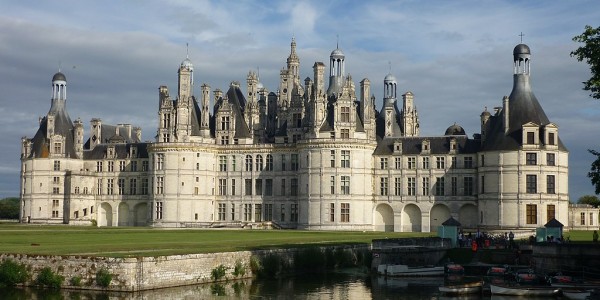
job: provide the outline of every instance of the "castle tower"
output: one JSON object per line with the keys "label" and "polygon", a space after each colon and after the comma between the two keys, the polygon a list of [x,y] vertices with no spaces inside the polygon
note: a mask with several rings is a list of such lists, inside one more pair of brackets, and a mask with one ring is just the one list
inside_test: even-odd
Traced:
{"label": "castle tower", "polygon": [[177,110],[175,140],[180,142],[188,140],[188,137],[191,133],[191,109],[193,109],[193,65],[187,56],[186,59],[182,62],[178,71],[178,93]]}
{"label": "castle tower", "polygon": [[384,137],[397,137],[401,135],[401,132],[397,132],[399,128],[397,127],[396,116],[396,100],[397,80],[392,74],[388,74],[384,79],[384,105],[383,109],[384,117]]}
{"label": "castle tower", "polygon": [[340,93],[344,84],[345,60],[345,56],[341,49],[338,47],[330,53],[330,73],[329,86],[327,92],[328,96],[336,95]]}
{"label": "castle tower", "polygon": [[210,133],[209,125],[210,117],[209,105],[210,99],[210,86],[204,83],[201,87],[202,92],[201,113],[201,125],[200,123],[201,136],[205,138],[210,138]]}
{"label": "castle tower", "polygon": [[419,136],[419,123],[417,110],[414,104],[414,100],[412,92],[408,91],[403,96],[403,108],[401,114],[402,123],[404,136]]}

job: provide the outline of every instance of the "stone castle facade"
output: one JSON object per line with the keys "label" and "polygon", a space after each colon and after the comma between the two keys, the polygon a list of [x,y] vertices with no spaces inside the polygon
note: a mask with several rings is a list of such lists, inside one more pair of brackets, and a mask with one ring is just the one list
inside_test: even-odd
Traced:
{"label": "stone castle facade", "polygon": [[410,91],[398,96],[396,78],[390,73],[384,79],[383,108],[376,108],[371,83],[366,77],[356,86],[351,76],[345,73],[345,55],[339,48],[331,52],[326,85],[326,64],[314,62],[312,78],[301,79],[296,43],[292,40],[290,53],[276,92],[270,92],[260,83],[257,73],[249,72],[245,87],[233,81],[226,92],[202,84],[199,96],[195,95],[194,65],[187,57],[179,66],[177,92],[172,95],[166,86],[159,87],[157,135],[155,142],[142,142],[140,129],[127,124],[109,125],[98,119],[91,119],[89,138],[85,140],[82,120],[71,121],[66,109],[66,76],[59,72],[53,76],[51,107],[34,137],[22,139],[21,222],[89,224],[95,220],[99,226],[210,227],[242,227],[268,223],[273,227],[324,230],[435,231],[440,224],[452,216],[465,227],[502,228],[533,228],[542,226],[553,217],[568,225],[568,151],[560,140],[558,126],[550,121],[533,93],[529,82],[531,55],[528,45],[518,44],[513,51],[514,81],[512,91],[493,112],[482,111],[480,132],[469,138],[459,125],[451,125],[441,136],[420,136],[415,97]]}

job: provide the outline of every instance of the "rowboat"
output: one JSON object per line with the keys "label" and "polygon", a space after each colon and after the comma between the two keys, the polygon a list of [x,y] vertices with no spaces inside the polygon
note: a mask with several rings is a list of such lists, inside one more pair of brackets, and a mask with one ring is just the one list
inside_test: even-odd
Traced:
{"label": "rowboat", "polygon": [[450,263],[445,265],[445,273],[448,274],[464,274],[464,268],[462,265],[453,263]]}
{"label": "rowboat", "polygon": [[586,299],[591,296],[591,290],[584,290],[566,289],[562,289],[562,293],[565,298],[570,299],[578,300],[582,300]]}
{"label": "rowboat", "polygon": [[462,284],[449,285],[441,286],[439,287],[439,291],[446,294],[461,295],[465,294],[469,294],[480,293],[483,282],[479,281],[478,282],[474,282]]}
{"label": "rowboat", "polygon": [[410,267],[406,265],[389,265],[383,264],[378,266],[378,273],[382,275],[391,276],[444,276],[444,266],[428,266],[414,267]]}
{"label": "rowboat", "polygon": [[491,295],[500,295],[523,296],[552,296],[556,295],[560,293],[560,289],[555,287],[548,287],[520,286],[508,286],[502,285],[490,284]]}

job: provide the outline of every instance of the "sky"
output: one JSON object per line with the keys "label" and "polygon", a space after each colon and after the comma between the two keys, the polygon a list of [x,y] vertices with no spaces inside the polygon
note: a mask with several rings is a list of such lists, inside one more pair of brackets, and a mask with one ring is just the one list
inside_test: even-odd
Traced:
{"label": "sky", "polygon": [[351,75],[357,87],[363,78],[368,78],[377,101],[377,110],[381,109],[384,77],[391,72],[398,79],[398,94],[411,90],[419,114],[421,136],[440,136],[453,123],[461,125],[469,136],[480,132],[480,114],[486,108],[492,112],[512,90],[512,49],[522,41],[531,48],[531,82],[533,90],[550,121],[559,126],[559,136],[569,151],[569,194],[574,203],[582,195],[595,194],[587,174],[594,157],[586,149],[600,150],[600,130],[594,125],[600,118],[600,102],[589,97],[581,83],[591,77],[588,65],[570,56],[570,52],[581,46],[571,38],[582,33],[585,25],[600,26],[600,0],[550,1],[416,1],[287,1],[106,0],[20,1],[0,0],[0,161],[0,198],[19,195],[21,137],[32,137],[37,130],[39,117],[46,115],[50,107],[51,78],[59,69],[67,76],[67,111],[73,121],[79,118],[84,122],[86,140],[89,136],[91,118],[100,118],[107,124],[129,123],[142,128],[143,140],[153,141],[157,130],[158,86],[165,85],[175,94],[179,64],[188,56],[194,65],[195,94],[200,96],[200,85],[205,84],[226,91],[231,81],[240,81],[243,88],[248,71],[258,71],[261,83],[270,91],[277,91],[280,70],[285,67],[292,37],[297,41],[301,78],[313,77],[312,66],[317,60],[328,65],[329,55],[339,44],[346,57],[346,72]]}

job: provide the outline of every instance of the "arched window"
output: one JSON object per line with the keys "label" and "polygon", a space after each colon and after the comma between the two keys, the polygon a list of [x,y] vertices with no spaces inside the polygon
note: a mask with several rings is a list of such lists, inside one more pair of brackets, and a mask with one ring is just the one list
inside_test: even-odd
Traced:
{"label": "arched window", "polygon": [[257,155],[256,160],[256,170],[258,171],[262,171],[263,169],[263,159],[262,155]]}
{"label": "arched window", "polygon": [[246,167],[246,171],[252,171],[252,168],[253,160],[251,155],[246,155],[246,161],[245,165]]}
{"label": "arched window", "polygon": [[266,171],[273,171],[273,156],[270,154],[269,153],[266,157]]}

